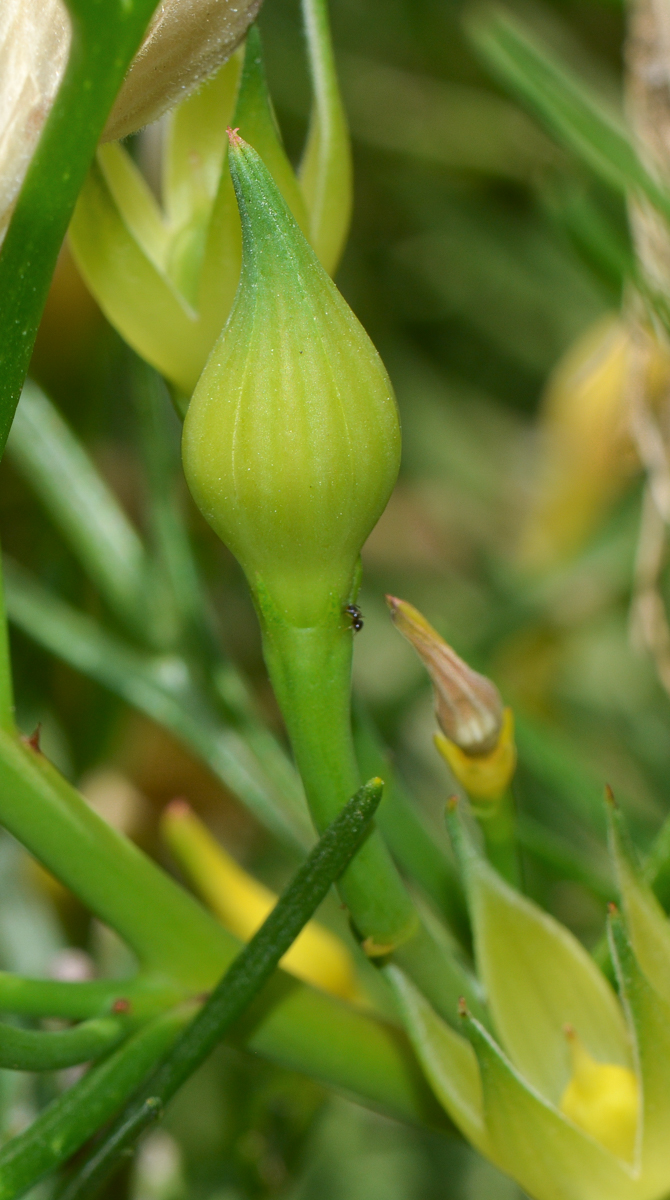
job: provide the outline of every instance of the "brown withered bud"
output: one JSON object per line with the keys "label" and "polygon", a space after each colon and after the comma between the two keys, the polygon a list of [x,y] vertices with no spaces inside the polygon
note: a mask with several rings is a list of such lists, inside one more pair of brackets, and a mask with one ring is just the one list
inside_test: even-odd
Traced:
{"label": "brown withered bud", "polygon": [[474,756],[488,754],[496,747],[503,725],[503,704],[498,690],[490,680],[470,668],[437,633],[418,610],[409,603],[387,594],[386,599],[395,625],[413,647],[425,665],[433,683],[437,720],[444,734],[466,754]]}

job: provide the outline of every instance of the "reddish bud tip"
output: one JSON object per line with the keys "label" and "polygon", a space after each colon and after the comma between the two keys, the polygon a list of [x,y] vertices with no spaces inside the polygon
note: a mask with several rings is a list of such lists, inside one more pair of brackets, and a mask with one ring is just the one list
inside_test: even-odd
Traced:
{"label": "reddish bud tip", "polygon": [[132,1003],[128,998],[120,997],[115,999],[111,1007],[111,1011],[116,1015],[126,1015],[130,1013],[132,1009]]}
{"label": "reddish bud tip", "polygon": [[459,803],[459,798],[457,795],[453,795],[446,801],[446,809],[448,813],[454,812],[458,809]]}
{"label": "reddish bud tip", "polygon": [[467,1017],[468,1013],[467,1006],[465,998],[461,996],[458,1001],[458,1013],[459,1017],[463,1019]]}
{"label": "reddish bud tip", "polygon": [[620,915],[618,907],[615,902],[610,901],[607,905],[608,914],[613,917]]}
{"label": "reddish bud tip", "polygon": [[609,784],[605,784],[605,797],[606,803],[613,807],[617,807],[617,806],[613,790]]}
{"label": "reddish bud tip", "polygon": [[235,128],[228,126],[227,131],[231,148],[237,148],[243,144],[243,140],[239,134],[239,127]]}

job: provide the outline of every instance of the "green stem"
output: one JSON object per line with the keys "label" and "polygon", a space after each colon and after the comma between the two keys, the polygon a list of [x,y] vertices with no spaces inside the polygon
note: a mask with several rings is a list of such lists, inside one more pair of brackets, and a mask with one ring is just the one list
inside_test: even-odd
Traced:
{"label": "green stem", "polygon": [[4,448],[29,363],[39,322],[55,264],[77,198],[112,104],[156,6],[156,0],[67,0],[73,32],[65,75],[29,168],[0,255],[0,454]]}
{"label": "green stem", "polygon": [[[333,820],[351,794],[361,785],[355,756],[350,721],[350,693],[352,634],[344,625],[297,628],[277,619],[264,623],[264,650],[269,672],[287,727],[313,818],[320,832]],[[417,927],[418,918],[380,834],[373,831],[343,876],[339,890],[362,937],[388,950],[406,940]]]}
{"label": "green stem", "polygon": [[378,824],[400,869],[417,884],[447,922],[451,931],[466,950],[471,948],[471,937],[464,893],[441,831],[434,831],[425,823],[411,796],[407,795],[391,763],[381,738],[371,718],[361,703],[356,703],[354,711],[354,740],[357,759],[364,778],[377,774],[385,780],[384,801],[377,818]]}
{"label": "green stem", "polygon": [[156,1061],[165,1051],[192,1013],[192,1007],[185,1007],[178,1011],[165,1014],[130,1038],[99,1065],[93,1067],[82,1079],[46,1108],[27,1130],[13,1139],[0,1149],[0,1200],[14,1200],[75,1153],[119,1108]]}
{"label": "green stem", "polygon": [[125,980],[101,980],[81,982],[68,982],[27,978],[0,971],[0,1011],[30,1017],[58,1017],[73,1020],[83,1020],[110,1013],[115,1002],[121,1000],[130,1004],[133,1017],[153,1016],[178,1002],[183,994],[183,989],[141,975]]}
{"label": "green stem", "polygon": [[515,802],[509,788],[501,799],[484,809],[482,805],[473,804],[473,810],[478,819],[483,833],[488,859],[502,877],[516,888],[520,886],[521,876],[517,846]]}
{"label": "green stem", "polygon": [[159,1117],[164,1107],[182,1085],[203,1062],[259,992],[358,848],[381,797],[381,780],[372,780],[350,799],[344,809],[326,831],[249,944],[239,954],[203,1007],[156,1070],[146,1082],[61,1194],[61,1200],[80,1200],[93,1194],[117,1166],[120,1155],[131,1148],[143,1130]]}
{"label": "green stem", "polygon": [[[135,992],[126,981],[115,983],[116,997],[130,998],[138,1017],[159,1004],[161,987],[168,1005],[187,990],[195,993],[210,988],[240,946],[209,914],[135,847],[103,822],[42,756],[0,732],[0,821],[71,888],[101,919],[114,928],[152,964],[158,978],[134,981]],[[362,1102],[401,1119],[434,1124],[439,1121],[438,1109],[419,1070],[406,1038],[398,1029],[279,972],[267,987],[263,1005],[238,1038],[254,1052],[360,1098]],[[48,1015],[83,1017],[98,1014],[96,986],[14,981],[8,995],[7,976],[0,976],[0,1007],[45,1016],[36,988],[43,989]],[[5,1180],[0,1169],[0,1197],[18,1194],[1,1190]],[[71,988],[72,1008],[60,986]],[[25,1004],[16,1003],[17,990]]]}
{"label": "green stem", "polygon": [[55,1031],[26,1030],[0,1022],[0,1067],[14,1070],[41,1071],[60,1069],[99,1058],[125,1035],[129,1022],[117,1018],[103,1017],[85,1021],[70,1029]]}
{"label": "green stem", "polygon": [[4,594],[4,584],[0,564],[0,729],[11,734],[15,730],[14,717],[14,704],[12,674],[9,647],[8,626]]}
{"label": "green stem", "polygon": [[[302,628],[287,625],[269,609],[261,612],[265,658],[275,692],[284,717],[316,828],[323,829],[339,811],[359,782],[350,721],[350,693],[352,634],[341,619],[318,627]],[[465,996],[479,1016],[486,1021],[477,985],[451,953],[425,928],[380,834],[373,830],[340,881],[339,890],[368,952],[375,958],[391,952],[442,1015],[455,1023],[459,996]]]}
{"label": "green stem", "polygon": [[213,919],[209,918],[195,901],[131,843],[100,819],[43,755],[15,737],[0,730],[0,821],[102,920],[113,927],[135,951],[145,969],[196,989],[211,984],[213,963],[220,963],[228,948],[228,937]]}

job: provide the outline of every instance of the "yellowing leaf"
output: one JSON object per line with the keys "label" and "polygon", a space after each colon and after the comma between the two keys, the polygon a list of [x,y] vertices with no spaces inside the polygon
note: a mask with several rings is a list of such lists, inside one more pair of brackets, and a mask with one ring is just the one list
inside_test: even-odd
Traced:
{"label": "yellowing leaf", "polygon": [[455,810],[448,814],[449,828],[464,876],[473,930],[478,974],[484,986],[495,1028],[505,1049],[514,1064],[532,1086],[554,1103],[558,1103],[570,1077],[569,1055],[563,1027],[572,1025],[593,1057],[600,1062],[631,1066],[630,1045],[623,1014],[611,987],[584,948],[570,932],[531,901],[506,884],[479,853]]}

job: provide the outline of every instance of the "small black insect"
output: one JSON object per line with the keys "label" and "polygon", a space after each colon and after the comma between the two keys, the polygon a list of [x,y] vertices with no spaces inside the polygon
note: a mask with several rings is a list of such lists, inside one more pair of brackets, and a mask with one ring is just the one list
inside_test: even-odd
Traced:
{"label": "small black insect", "polygon": [[351,624],[354,631],[357,632],[363,628],[364,623],[362,614],[360,608],[354,604],[346,604],[344,611],[351,619]]}

